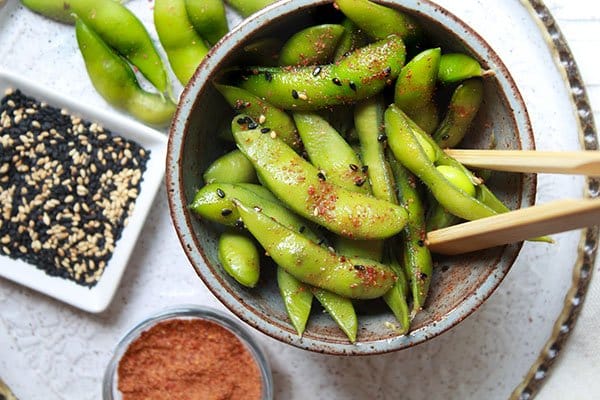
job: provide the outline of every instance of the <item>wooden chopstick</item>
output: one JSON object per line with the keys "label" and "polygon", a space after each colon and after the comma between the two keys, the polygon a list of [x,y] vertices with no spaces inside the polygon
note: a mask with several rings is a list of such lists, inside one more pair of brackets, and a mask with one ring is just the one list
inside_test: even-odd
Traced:
{"label": "wooden chopstick", "polygon": [[468,166],[493,170],[529,173],[542,173],[575,174],[591,176],[600,176],[600,152],[596,151],[557,152],[506,150],[469,150],[447,149],[446,153],[463,164]]}
{"label": "wooden chopstick", "polygon": [[590,200],[578,200],[569,199],[550,202],[546,204],[517,210],[495,216],[456,225],[451,227],[429,232],[427,236],[427,244],[432,252],[451,255],[465,253],[506,244],[522,241],[529,238],[591,226],[600,225],[600,199]]}

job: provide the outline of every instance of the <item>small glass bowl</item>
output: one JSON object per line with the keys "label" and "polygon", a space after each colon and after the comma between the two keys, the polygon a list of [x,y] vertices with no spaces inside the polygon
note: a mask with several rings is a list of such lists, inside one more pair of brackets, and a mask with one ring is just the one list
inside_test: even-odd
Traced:
{"label": "small glass bowl", "polygon": [[105,373],[103,383],[103,400],[120,400],[122,396],[118,389],[118,380],[117,371],[120,360],[132,342],[138,338],[142,333],[160,322],[176,319],[200,319],[213,322],[233,333],[246,347],[250,352],[260,371],[262,380],[262,400],[273,400],[273,385],[271,369],[263,351],[257,342],[240,323],[224,313],[211,308],[192,305],[184,305],[164,310],[148,317],[131,329],[119,342],[114,351]]}

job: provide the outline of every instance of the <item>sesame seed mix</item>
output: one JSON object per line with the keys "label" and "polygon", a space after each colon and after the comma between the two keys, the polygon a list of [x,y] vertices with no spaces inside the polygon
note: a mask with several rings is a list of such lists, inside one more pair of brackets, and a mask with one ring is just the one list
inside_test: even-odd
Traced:
{"label": "sesame seed mix", "polygon": [[91,287],[97,283],[110,259],[134,206],[150,152],[133,142],[115,135],[98,125],[70,115],[67,111],[55,108],[24,95],[19,91],[8,90],[0,102],[0,254],[32,264],[50,275],[72,280],[81,285]]}

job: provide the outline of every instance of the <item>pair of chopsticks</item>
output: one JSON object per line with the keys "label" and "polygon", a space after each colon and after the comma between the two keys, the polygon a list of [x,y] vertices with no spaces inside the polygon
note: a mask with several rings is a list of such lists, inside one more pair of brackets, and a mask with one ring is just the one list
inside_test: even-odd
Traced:
{"label": "pair of chopsticks", "polygon": [[[491,217],[464,223],[427,233],[427,242],[430,249],[436,253],[454,255],[521,241],[531,238],[600,224],[600,199],[568,199],[555,201],[542,205],[517,210]],[[522,151],[510,150],[446,150],[446,153],[467,166],[502,171],[530,173],[576,174],[590,176],[600,176],[600,151],[563,152]]]}

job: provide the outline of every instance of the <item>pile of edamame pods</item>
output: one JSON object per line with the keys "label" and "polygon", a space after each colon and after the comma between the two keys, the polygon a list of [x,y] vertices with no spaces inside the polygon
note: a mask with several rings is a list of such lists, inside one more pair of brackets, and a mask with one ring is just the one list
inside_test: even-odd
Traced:
{"label": "pile of edamame pods", "polygon": [[[77,41],[84,60],[88,74],[96,90],[110,104],[127,112],[143,122],[153,125],[164,126],[170,122],[176,108],[167,70],[145,27],[132,12],[117,0],[21,0],[23,5],[36,12],[60,22],[75,25]],[[165,51],[174,74],[183,85],[187,83],[209,50],[229,30],[225,14],[225,8],[222,0],[154,0],[154,23],[161,43]],[[259,10],[275,0],[230,0],[230,5],[246,16]],[[149,93],[141,87],[131,66],[136,68],[157,91]]]}
{"label": "pile of edamame pods", "polygon": [[[205,186],[198,191],[190,207],[200,217],[227,226],[219,240],[219,258],[224,270],[243,286],[254,287],[260,278],[260,246],[277,266],[277,281],[289,318],[299,335],[304,331],[315,296],[353,343],[356,339],[358,323],[353,301],[382,297],[397,320],[397,330],[402,334],[409,332],[411,319],[425,307],[432,275],[432,258],[426,244],[426,232],[464,220],[473,220],[509,211],[485,185],[482,179],[443,152],[442,148],[455,146],[463,139],[483,100],[485,71],[476,60],[465,54],[447,53],[437,46],[429,47],[425,30],[409,15],[367,0],[335,0],[341,22],[311,26],[292,35],[276,53],[257,63],[254,56],[245,64],[231,70],[214,85],[236,113],[229,132],[237,148],[214,161],[204,173]],[[267,37],[245,48],[272,48],[272,41]],[[451,93],[441,109],[438,91]]]}

